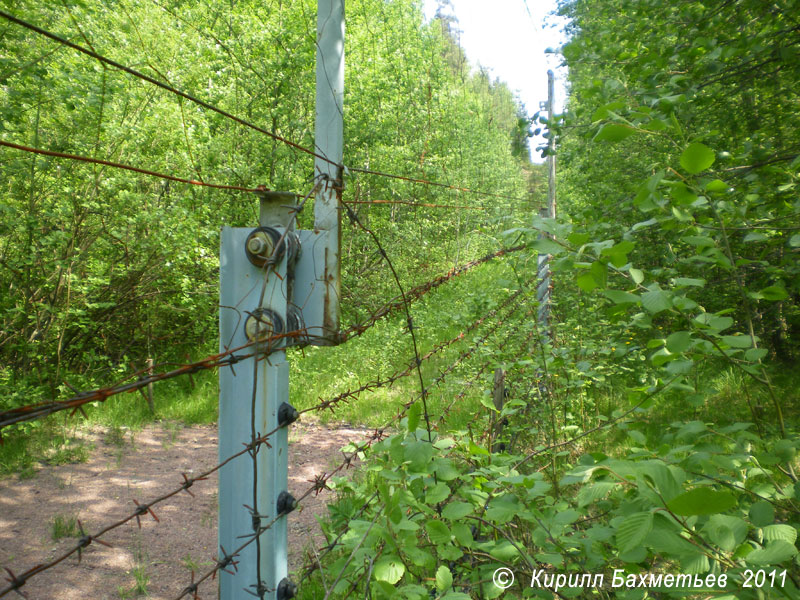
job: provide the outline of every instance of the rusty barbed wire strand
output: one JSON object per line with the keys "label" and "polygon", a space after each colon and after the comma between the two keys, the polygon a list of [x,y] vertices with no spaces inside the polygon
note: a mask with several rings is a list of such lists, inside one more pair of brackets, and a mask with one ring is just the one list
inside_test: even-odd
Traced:
{"label": "rusty barbed wire strand", "polygon": [[421,368],[421,362],[415,330],[409,307],[409,302],[396,270],[381,243],[377,235],[369,228],[364,225],[353,211],[346,203],[342,202],[347,211],[349,218],[371,237],[390,270],[402,297],[403,306],[406,316],[409,333],[411,337],[413,349],[415,356],[416,366],[421,392],[421,397],[426,427],[428,434],[429,442],[432,443],[429,413],[427,403],[427,392],[424,381]]}
{"label": "rusty barbed wire strand", "polygon": [[[440,372],[438,376],[433,379],[427,389],[429,389],[442,383],[451,372],[458,366],[474,354],[477,350],[499,327],[505,321],[499,321],[486,333],[475,341],[468,349],[461,353],[457,359]],[[402,419],[405,414],[412,405],[422,398],[422,394],[420,394],[410,400],[402,404],[397,414],[390,419],[382,426],[374,430],[373,437],[381,438],[385,432],[393,423]],[[508,320],[508,318],[519,310],[522,305],[519,304],[512,307],[510,311],[505,315],[504,320]],[[322,402],[313,410],[321,410]],[[529,293],[532,290],[525,290]]]}
{"label": "rusty barbed wire strand", "polygon": [[[83,405],[93,402],[103,402],[109,397],[123,393],[135,391],[151,383],[222,366],[231,366],[241,360],[248,358],[253,354],[236,356],[235,352],[255,345],[251,342],[238,347],[206,358],[196,362],[183,365],[172,371],[142,377],[135,382],[78,393],[66,400],[38,403],[15,408],[0,412],[0,436],[3,428],[16,423],[38,419],[65,410],[79,410]],[[510,248],[499,250],[450,270],[449,272],[406,292],[406,299],[415,300],[457,276],[480,264],[512,252],[523,250],[527,246],[521,245]],[[403,303],[393,300],[374,313],[370,319],[344,330],[341,335],[341,341],[360,336],[382,318],[401,308]],[[272,336],[262,343],[278,342],[285,339],[309,337],[305,329]]]}
{"label": "rusty barbed wire strand", "polygon": [[181,473],[184,481],[180,486],[142,505],[134,499],[136,508],[132,513],[113,523],[102,528],[94,535],[83,535],[73,547],[48,563],[37,565],[19,575],[14,575],[8,568],[10,585],[0,590],[0,598],[12,591],[18,592],[21,587],[32,577],[57,565],[77,552],[80,560],[80,552],[92,543],[97,542],[105,545],[109,544],[97,538],[135,519],[139,522],[140,517],[150,514],[156,521],[160,521],[151,508],[184,491],[193,496],[190,489],[196,482],[206,480],[211,475],[235,459],[245,454],[250,453],[264,444],[269,445],[268,438],[282,427],[279,426],[255,439],[240,451],[228,457],[211,468],[194,477],[188,477],[185,473]]}
{"label": "rusty barbed wire strand", "polygon": [[79,45],[51,32],[32,24],[0,9],[0,16],[18,25],[97,60],[102,63],[108,65],[154,85],[207,109],[217,113],[244,126],[254,130],[282,143],[327,162],[334,164],[331,160],[303,146],[219,108],[212,104],[180,90],[168,84],[99,54],[92,50]]}
{"label": "rusty barbed wire strand", "polygon": [[[457,402],[465,397],[469,389],[480,377],[490,363],[484,363],[476,374],[453,399],[445,408],[440,416],[436,426],[438,428]],[[520,323],[517,327],[510,332],[500,343],[495,350],[503,350],[508,343],[512,340],[524,323]],[[529,317],[536,309],[534,304],[524,316]],[[523,345],[527,343],[532,335],[531,333],[523,343]]]}
{"label": "rusty barbed wire strand", "polygon": [[[526,249],[527,245],[519,245],[509,248],[505,248],[488,254],[484,256],[456,267],[446,273],[413,288],[405,293],[406,300],[415,301],[434,289],[477,266],[508,254]],[[341,332],[341,340],[345,341],[361,335],[379,320],[404,307],[403,301],[398,295],[372,314],[369,319],[351,326]]]}
{"label": "rusty barbed wire strand", "polygon": [[[15,408],[0,412],[0,432],[6,427],[16,423],[33,420],[66,410],[80,411],[83,405],[93,402],[103,402],[113,396],[124,393],[133,392],[145,387],[149,384],[220,367],[231,367],[240,361],[260,353],[235,354],[240,351],[258,344],[267,344],[293,338],[308,337],[307,330],[299,330],[282,334],[277,334],[259,342],[250,342],[192,363],[188,363],[169,371],[138,378],[135,382],[119,384],[78,393],[67,400],[42,402]],[[133,374],[125,379],[137,375]]]}
{"label": "rusty barbed wire strand", "polygon": [[102,165],[143,174],[161,179],[199,186],[232,191],[255,192],[261,191],[261,188],[250,188],[239,186],[222,184],[210,183],[202,181],[183,178],[111,161],[66,153],[53,151],[21,145],[10,142],[4,140],[0,140],[0,146],[7,147],[31,153],[58,158],[68,159],[80,162]]}
{"label": "rusty barbed wire strand", "polygon": [[441,208],[446,209],[484,210],[488,210],[484,207],[479,206],[457,205],[447,205],[397,200],[374,200],[370,201],[352,200],[348,200],[347,204],[372,205],[380,205],[384,206],[397,205],[405,205],[413,207]]}
{"label": "rusty barbed wire strand", "polygon": [[489,197],[493,197],[514,200],[526,200],[527,198],[510,196],[475,190],[467,187],[443,183],[356,167],[347,167],[313,150],[279,135],[179,89],[173,86],[98,53],[4,11],[0,9],[0,17],[90,57],[112,67],[149,83],[223,116],[243,126],[268,136],[274,140],[347,171],[389,178]]}
{"label": "rusty barbed wire strand", "polygon": [[[502,320],[500,320],[487,332],[475,341],[468,349],[461,353],[457,359],[451,363],[432,380],[426,391],[435,386],[441,384],[452,371],[458,366],[473,355],[499,327],[521,308],[522,304],[518,304],[511,307]],[[396,421],[400,420],[411,406],[423,397],[421,393],[419,395],[403,404],[397,414],[384,425],[380,428],[375,430],[375,435],[382,435],[389,426]],[[529,289],[524,291],[530,294],[532,290]]]}
{"label": "rusty barbed wire strand", "polygon": [[[406,367],[385,378],[378,378],[351,390],[349,389],[334,396],[327,400],[321,400],[318,405],[299,411],[299,415],[307,412],[328,409],[332,410],[335,405],[346,402],[359,396],[362,392],[371,391],[391,385],[400,379],[409,375],[416,367],[416,362],[413,358]],[[451,345],[463,339],[466,335],[502,310],[526,290],[521,288],[508,297],[497,307],[475,321],[453,338],[435,345],[432,349],[419,359],[424,362]]]}
{"label": "rusty barbed wire strand", "polygon": [[[379,428],[375,429],[369,440],[353,449],[349,457],[347,455],[335,472],[339,472],[343,466],[349,465],[357,454],[368,449],[377,441],[383,438],[386,430],[394,423],[400,421],[415,402],[420,399],[421,395],[403,404],[401,410]],[[457,360],[450,365],[436,378],[432,381],[430,387],[437,386],[460,364],[474,353],[500,326],[504,322],[517,312],[522,305],[518,304],[511,309],[488,333],[479,339],[468,350],[461,354]],[[492,311],[493,315],[503,309],[511,300],[515,299],[522,293],[531,293],[533,289],[521,288],[508,298],[506,302]],[[343,533],[329,543],[320,548],[320,557],[325,555],[332,551],[342,537]],[[300,581],[301,582],[308,578],[318,567],[314,564],[306,568]],[[364,503],[359,512],[363,512],[374,498],[376,494],[374,494]],[[532,314],[533,308],[526,314]],[[489,317],[488,313],[481,321]],[[507,343],[509,336],[503,344]],[[443,416],[439,418],[441,423]]]}
{"label": "rusty barbed wire strand", "polygon": [[[85,548],[94,542],[105,544],[99,537],[133,520],[149,514],[158,522],[158,518],[153,511],[153,507],[173,497],[183,491],[193,495],[189,489],[197,482],[205,480],[211,475],[239,457],[251,453],[264,444],[269,445],[269,438],[285,425],[277,427],[259,436],[248,444],[244,445],[243,449],[229,456],[224,460],[196,476],[190,478],[184,473],[180,473],[184,480],[179,486],[148,502],[143,504],[133,501],[136,505],[136,509],[128,515],[117,521],[104,527],[93,535],[85,535],[71,548],[58,557],[47,563],[37,565],[18,575],[10,571],[7,580],[11,583],[7,587],[0,589],[0,598],[12,591],[17,591],[32,577],[57,565],[76,553],[80,553]],[[322,410],[324,402],[316,406],[307,410]],[[270,524],[260,529],[261,534],[269,528]],[[300,498],[308,497],[313,487]]]}
{"label": "rusty barbed wire strand", "polygon": [[[180,600],[190,594],[196,597],[197,589],[202,582],[214,577],[216,573],[232,563],[234,558],[240,554],[244,549],[256,541],[260,536],[274,525],[280,519],[290,513],[282,513],[276,515],[273,519],[253,533],[245,537],[250,538],[226,556],[223,560],[215,559],[215,565],[196,581],[192,578],[192,583],[183,590],[174,600]],[[295,499],[294,510],[301,506],[301,503],[313,493],[317,496],[323,489],[328,489],[327,482],[343,470],[349,468],[356,454],[345,455],[345,459],[334,469],[329,473],[325,472],[314,476],[312,483],[299,497]]]}
{"label": "rusty barbed wire strand", "polygon": [[[131,521],[147,514],[158,520],[152,507],[184,491],[191,494],[189,489],[195,482],[204,480],[237,457],[251,453],[263,444],[268,444],[268,439],[279,427],[253,440],[240,451],[195,477],[188,477],[183,473],[184,482],[174,489],[145,504],[140,504],[134,500],[138,507],[131,514],[103,528],[93,535],[83,535],[76,545],[49,563],[38,565],[18,575],[10,571],[8,580],[10,585],[0,591],[0,598],[12,591],[18,591],[32,577],[59,564],[74,554],[79,553],[93,542],[104,543],[99,537]],[[330,478],[349,467],[356,454],[364,451],[383,437],[385,431],[394,423],[402,418],[410,407],[422,397],[420,395],[403,405],[402,409],[385,424],[374,432],[367,442],[357,447],[334,471],[315,477],[314,484],[296,501],[300,502],[314,492],[319,493],[326,485]],[[187,586],[179,598],[196,592],[197,586],[219,570],[231,565],[236,555],[243,549],[255,541],[264,532],[271,527],[280,515],[254,533],[250,539],[232,553],[217,561],[214,569],[198,580]],[[453,369],[467,358],[498,328],[496,324],[490,332],[482,337],[468,350],[431,382],[430,387],[440,384]],[[510,303],[526,290],[522,288],[504,300],[503,304],[474,322],[470,326],[473,330]],[[463,338],[463,332],[459,336],[437,345],[426,357],[450,345]],[[322,401],[316,406],[304,411],[329,409],[330,401]],[[517,305],[506,315],[506,319],[521,306]],[[192,365],[204,365],[203,360]],[[191,365],[185,365],[183,374],[189,373],[185,368]],[[412,365],[409,372],[416,366]]]}
{"label": "rusty barbed wire strand", "polygon": [[400,180],[412,183],[417,183],[429,186],[439,187],[452,190],[479,195],[481,196],[520,201],[527,200],[527,198],[506,195],[480,191],[465,187],[437,182],[424,179],[388,173],[364,168],[352,167],[348,167],[349,171],[370,175]]}

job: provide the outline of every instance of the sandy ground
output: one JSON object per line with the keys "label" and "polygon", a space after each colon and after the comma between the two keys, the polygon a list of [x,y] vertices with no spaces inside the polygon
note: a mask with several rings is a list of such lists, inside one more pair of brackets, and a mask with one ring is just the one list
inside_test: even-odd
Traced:
{"label": "sandy ground", "polygon": [[[20,480],[16,477],[0,480],[0,566],[19,574],[36,565],[50,561],[75,544],[75,536],[53,541],[53,525],[56,515],[79,518],[86,532],[91,534],[133,512],[134,499],[145,503],[177,487],[183,481],[181,473],[198,474],[217,464],[217,431],[215,426],[174,427],[155,424],[137,432],[112,435],[102,431],[84,432],[94,447],[87,462],[57,466],[42,465],[34,478]],[[146,597],[161,600],[175,598],[191,581],[192,568],[203,574],[209,569],[216,552],[217,526],[217,475],[192,486],[193,498],[184,491],[153,508],[160,522],[147,515],[141,518],[141,529],[134,520],[100,538],[113,546],[109,547],[94,543],[84,552],[80,564],[75,556],[29,580],[22,589],[30,600],[117,600],[136,597],[136,583],[146,578]],[[290,434],[289,490],[297,496],[308,488],[310,480],[342,461],[339,449],[349,441],[365,439],[367,431],[344,427],[330,429],[296,422]],[[305,550],[322,539],[315,516],[324,512],[331,492],[308,496],[301,509],[289,515],[290,572],[302,567]],[[209,582],[199,588],[199,598],[217,598],[216,582]],[[0,576],[0,590],[8,583]]]}

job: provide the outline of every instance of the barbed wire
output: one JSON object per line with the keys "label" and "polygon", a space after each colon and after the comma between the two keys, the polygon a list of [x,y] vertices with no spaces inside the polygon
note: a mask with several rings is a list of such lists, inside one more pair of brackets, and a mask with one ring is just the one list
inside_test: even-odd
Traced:
{"label": "barbed wire", "polygon": [[[307,412],[329,409],[333,410],[334,405],[357,398],[360,394],[366,391],[371,391],[391,385],[400,379],[409,375],[416,367],[416,360],[412,359],[407,366],[386,377],[370,381],[353,390],[349,389],[321,402],[317,406],[301,410],[300,414]],[[443,350],[457,342],[463,340],[467,334],[478,327],[487,320],[491,318],[526,291],[524,288],[520,288],[503,301],[499,306],[483,316],[477,319],[462,331],[452,338],[436,345],[428,352],[419,358],[421,362],[425,362]]]}
{"label": "barbed wire", "polygon": [[528,198],[510,196],[477,190],[465,186],[448,184],[429,180],[356,167],[349,167],[332,160],[316,151],[288,139],[231,113],[193,95],[183,91],[169,84],[100,54],[91,49],[84,47],[54,33],[24,20],[1,9],[0,17],[92,58],[98,61],[158,87],[253,130],[263,134],[294,149],[324,161],[329,164],[340,168],[345,172],[353,172],[393,179],[474,194],[480,196],[522,201]]}
{"label": "barbed wire", "polygon": [[[253,438],[244,448],[213,467],[194,477],[182,473],[183,483],[172,490],[144,504],[134,501],[136,509],[121,519],[101,529],[93,535],[87,535],[81,530],[82,536],[76,544],[48,563],[37,565],[18,575],[7,568],[9,585],[0,591],[0,598],[13,591],[18,592],[29,579],[59,564],[77,552],[80,558],[82,550],[94,542],[106,544],[100,537],[107,533],[147,514],[158,520],[153,507],[184,491],[191,494],[190,487],[198,481],[206,480],[209,476],[236,458],[245,454],[253,455],[262,444],[269,445],[268,438],[281,428],[277,427],[270,432]],[[369,440],[359,446],[332,471],[315,477],[313,484],[297,500],[298,504],[314,492],[318,493],[327,487],[327,482],[334,476],[350,466],[354,457],[382,439],[386,430],[403,417],[411,406],[422,398],[422,393],[405,404],[397,414],[373,433]],[[438,344],[423,357],[389,378],[371,385],[362,386],[363,390],[388,384],[406,375],[419,366],[417,363],[427,359],[456,342],[463,339],[466,334],[479,326],[529,290],[521,288],[504,300],[498,307],[476,320],[463,332],[451,339]],[[242,348],[237,348],[185,366],[170,372],[154,376],[122,387],[131,390],[147,384],[148,380],[156,380],[190,373],[203,368],[232,365],[255,354],[240,355],[232,354]],[[274,520],[258,528],[249,539],[233,552],[215,560],[215,567],[196,581],[187,586],[178,598],[182,598],[189,594],[196,594],[199,585],[220,570],[235,564],[235,557],[245,548],[253,543],[283,515],[278,515]],[[471,356],[500,325],[519,309],[522,304],[516,304],[488,333],[481,337],[430,383],[429,388],[439,385],[456,366]],[[302,412],[319,411],[331,407],[337,399],[355,395],[356,391],[349,391],[328,400],[324,400]],[[115,393],[121,393],[118,387]]]}
{"label": "barbed wire", "polygon": [[417,202],[398,200],[373,200],[369,201],[355,200],[348,200],[347,204],[392,206],[393,205],[405,205],[414,207],[438,208],[456,210],[488,210],[484,207],[480,206],[458,205],[446,205],[430,203]]}
{"label": "barbed wire", "polygon": [[372,238],[384,260],[392,273],[393,277],[400,292],[407,321],[408,330],[411,337],[413,349],[415,355],[416,369],[421,390],[421,398],[423,406],[423,410],[429,442],[432,442],[430,423],[427,401],[427,390],[424,381],[421,368],[421,362],[415,330],[409,307],[409,302],[396,270],[376,234],[362,223],[358,217],[346,203],[342,201],[350,219]]}
{"label": "barbed wire", "polygon": [[352,167],[348,167],[349,171],[370,175],[416,183],[428,186],[437,187],[467,193],[478,195],[484,197],[489,197],[519,201],[529,200],[527,198],[512,196],[476,190],[464,186],[454,185],[418,178],[402,175],[393,174],[364,168]]}
{"label": "barbed wire", "polygon": [[166,180],[199,186],[232,191],[255,192],[261,191],[265,188],[251,188],[233,185],[219,184],[183,178],[133,166],[101,159],[31,147],[0,140],[0,146],[7,147],[31,153],[93,164],[97,164],[134,172]]}
{"label": "barbed wire", "polygon": [[[240,361],[253,356],[253,353],[239,355],[235,353],[253,346],[255,342],[250,342],[241,346],[205,358],[196,362],[184,364],[174,370],[140,377],[134,382],[116,385],[78,393],[63,401],[42,402],[15,408],[0,412],[0,436],[4,427],[17,423],[37,419],[65,410],[79,410],[86,404],[93,402],[102,402],[115,395],[139,390],[150,384],[223,366],[232,366]],[[419,299],[427,293],[459,275],[478,265],[511,252],[522,250],[526,246],[518,246],[500,250],[465,264],[414,288],[404,294],[409,302]],[[379,320],[403,307],[403,302],[393,300],[374,313],[370,319],[353,326],[342,332],[340,339],[344,341],[361,335]],[[309,338],[308,331],[304,329],[270,336],[261,343],[270,345],[293,339]]]}
{"label": "barbed wire", "polygon": [[[379,428],[375,429],[368,440],[351,448],[349,454],[345,453],[345,458],[331,474],[324,478],[325,482],[332,476],[351,464],[354,457],[367,450],[378,441],[384,438],[386,431],[395,423],[400,421],[415,402],[419,400],[421,396],[417,397],[405,403],[400,411]],[[478,339],[476,343],[463,353],[436,378],[431,383],[429,387],[438,385],[460,364],[469,357],[498,329],[499,325],[508,320],[522,305],[518,304],[511,309],[487,334]],[[319,554],[316,559],[316,563],[305,566],[300,580],[300,584],[310,577],[321,565],[320,558],[326,555],[335,549],[346,531],[342,531],[334,540],[317,550]],[[375,491],[363,504],[357,514],[363,513],[377,496]],[[518,325],[511,334],[507,336],[502,345],[503,347],[524,324],[524,322]],[[514,294],[513,298],[524,292],[531,293],[530,289],[521,288],[518,292]],[[535,303],[526,314],[531,315],[535,309]],[[440,417],[440,423],[447,413],[449,406]],[[501,307],[493,311],[495,315]]]}
{"label": "barbed wire", "polygon": [[[446,273],[413,288],[405,293],[406,299],[410,302],[416,301],[429,292],[448,282],[473,268],[491,260],[526,249],[527,245],[518,245],[513,247],[501,249],[454,268]],[[401,297],[397,296],[377,310],[365,321],[352,325],[341,332],[340,336],[343,341],[359,336],[374,325],[381,319],[403,308],[405,305]]]}
{"label": "barbed wire", "polygon": [[[473,377],[451,401],[444,410],[437,424],[437,428],[442,425],[443,421],[458,401],[465,397],[470,387],[477,381],[478,381],[485,370],[491,363],[486,361]],[[498,345],[496,351],[502,351],[508,343],[512,340],[514,336],[525,323],[520,323],[517,327],[510,332]],[[535,309],[535,305],[533,305],[526,314],[526,317],[531,315]],[[526,344],[529,340],[531,336],[529,336],[522,345]],[[481,414],[478,412],[471,422]]]}
{"label": "barbed wire", "polygon": [[329,159],[305,147],[244,119],[234,115],[212,104],[176,88],[171,85],[102,55],[51,32],[28,22],[0,9],[0,16],[18,25],[97,60],[102,63],[122,71],[223,116],[241,125],[256,131],[298,150],[330,163]]}
{"label": "barbed wire", "polygon": [[278,426],[272,430],[259,436],[240,451],[231,455],[211,468],[194,477],[188,477],[185,473],[181,473],[184,480],[182,484],[168,492],[144,504],[133,501],[136,505],[136,509],[128,515],[113,523],[102,528],[95,535],[87,535],[82,531],[82,536],[76,544],[53,560],[47,563],[38,565],[24,572],[20,575],[16,575],[7,568],[10,585],[0,590],[0,598],[12,591],[18,591],[30,578],[59,564],[77,552],[80,560],[80,552],[94,542],[110,545],[97,538],[135,519],[139,522],[140,517],[150,514],[156,521],[160,521],[151,508],[184,491],[193,496],[190,489],[196,482],[206,480],[211,475],[238,457],[252,452],[262,445],[269,445],[268,439],[283,426]]}
{"label": "barbed wire", "polygon": [[[143,505],[133,499],[136,509],[121,519],[88,536],[79,524],[81,536],[75,544],[50,562],[37,565],[17,575],[7,568],[9,586],[0,589],[0,598],[13,591],[24,596],[22,589],[31,578],[56,566],[77,553],[79,562],[83,551],[95,542],[109,546],[101,537],[135,519],[141,528],[140,518],[149,514],[154,520],[159,521],[153,508],[184,491],[193,496],[190,488],[242,455],[249,454],[253,460],[254,532],[242,537],[246,540],[229,554],[220,546],[220,557],[215,557],[213,567],[196,580],[192,570],[192,580],[175,599],[198,595],[199,586],[220,571],[236,566],[236,559],[246,547],[255,544],[258,558],[261,554],[261,536],[288,513],[278,514],[266,524],[262,523],[257,504],[258,470],[256,459],[258,451],[284,424],[262,435],[255,428],[255,401],[258,384],[258,363],[267,357],[262,347],[270,348],[288,338],[309,337],[305,329],[255,341],[161,373],[144,376],[138,371],[138,380],[74,394],[68,400],[37,403],[0,412],[0,437],[4,427],[44,417],[63,410],[83,411],[83,406],[92,402],[103,402],[112,396],[141,389],[153,383],[214,368],[229,367],[253,357],[254,368],[250,442],[240,451],[195,477],[181,473],[184,483]],[[501,305],[476,320],[454,338],[438,343],[425,355],[421,356],[409,305],[435,288],[476,266],[493,259],[526,248],[522,246],[500,250],[465,264],[406,292],[392,263],[376,234],[362,223],[346,203],[342,203],[352,220],[371,237],[392,273],[400,294],[373,314],[367,321],[352,326],[339,335],[340,342],[361,335],[383,317],[403,308],[415,355],[408,366],[385,379],[379,379],[319,403],[300,412],[335,410],[335,406],[365,391],[389,385],[415,371],[419,377],[420,393],[399,408],[398,412],[362,444],[355,446],[331,472],[316,475],[310,485],[294,503],[298,507],[305,499],[326,489],[331,479],[351,466],[354,459],[384,437],[387,430],[402,419],[416,402],[422,402],[429,443],[433,441],[428,404],[429,391],[440,384],[461,364],[468,359],[513,315],[523,307],[521,303],[514,304],[504,317],[426,385],[421,368],[422,363],[456,343],[530,290],[522,287],[505,299]],[[152,77],[0,10],[0,16],[14,23],[201,106],[291,147],[332,164],[336,163],[311,150]],[[211,183],[178,177],[110,161],[26,146],[0,140],[0,146],[41,155],[102,165],[187,184],[233,191],[257,192],[263,189]],[[489,197],[517,200],[524,199],[418,178],[338,165],[346,171],[395,179]],[[402,204],[437,208],[486,210],[482,207],[454,206],[398,201],[354,201],[353,204]],[[262,587],[259,559],[257,560],[257,591],[261,598],[267,590]],[[265,272],[262,300],[270,272],[269,266]],[[440,418],[440,423],[452,406],[452,402]],[[257,344],[261,347],[248,352],[242,352]]]}

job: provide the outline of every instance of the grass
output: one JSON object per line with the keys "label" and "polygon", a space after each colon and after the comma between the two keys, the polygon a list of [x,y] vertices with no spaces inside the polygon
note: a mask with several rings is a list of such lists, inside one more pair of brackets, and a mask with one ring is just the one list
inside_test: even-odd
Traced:
{"label": "grass", "polygon": [[35,477],[40,464],[58,465],[82,463],[87,461],[93,446],[77,436],[75,430],[68,431],[62,426],[55,425],[52,420],[48,422],[38,422],[4,436],[0,449],[0,477],[17,474],[21,480]]}
{"label": "grass", "polygon": [[141,540],[137,539],[134,554],[134,564],[129,573],[133,578],[134,582],[132,586],[127,588],[123,586],[119,586],[117,590],[119,597],[124,600],[148,595],[147,587],[151,578],[147,573],[147,564],[148,558],[141,544]]}
{"label": "grass", "polygon": [[194,573],[198,572],[204,567],[210,566],[215,563],[209,561],[205,561],[201,562],[197,559],[193,558],[190,554],[186,553],[188,554],[182,558],[181,562],[185,568]]}
{"label": "grass", "polygon": [[[289,354],[293,364],[290,394],[293,404],[301,410],[348,389],[355,389],[366,382],[390,375],[413,361],[414,355],[404,316],[383,320],[364,334],[336,348],[309,348]],[[457,279],[443,288],[433,291],[411,308],[420,355],[424,355],[437,344],[456,337],[475,320],[496,306],[497,302],[480,290],[502,288],[500,280],[509,276],[503,268],[488,264],[475,280]],[[344,422],[373,427],[381,426],[396,414],[399,406],[420,394],[420,383],[415,371],[391,386],[368,392],[339,405],[334,412],[320,412],[321,423]],[[463,388],[463,384],[475,374],[475,366],[491,356],[491,348],[502,340],[502,326],[477,353],[446,377],[444,383],[429,389],[428,406],[431,417],[438,418],[442,411]],[[423,380],[428,386],[484,332],[493,324],[488,322],[422,364]],[[450,422],[454,426],[462,425],[473,416],[478,399],[487,385],[491,386],[491,368],[486,376],[471,388]],[[524,313],[520,310],[514,318],[520,318]]]}
{"label": "grass", "polygon": [[[288,353],[291,365],[290,402],[300,409],[316,405],[319,401],[378,378],[392,374],[410,363],[414,355],[404,316],[400,315],[382,320],[363,335],[337,347],[291,349]],[[146,424],[159,420],[169,429],[174,440],[181,425],[213,423],[218,420],[218,388],[216,371],[201,371],[190,379],[185,377],[159,383],[154,386],[155,416],[139,393],[117,395],[94,407],[87,406],[87,425],[108,428],[103,441],[120,449],[124,446],[126,434],[132,436]],[[460,277],[427,295],[411,307],[420,354],[425,354],[436,344],[455,337],[477,318],[483,316],[498,303],[485,290],[498,290],[497,297],[502,298],[505,292],[498,291],[514,278],[506,265],[489,263],[474,271],[469,278]],[[53,464],[86,460],[90,447],[68,440],[63,428],[52,423],[63,422],[63,414],[41,423],[24,424],[17,433],[6,435],[6,444],[0,447],[0,475],[14,473],[33,475],[37,464],[44,460]],[[336,411],[315,414],[322,424],[343,422],[368,427],[379,427],[393,418],[402,404],[420,395],[420,385],[416,372],[390,386],[364,393],[337,406]],[[476,365],[492,356],[491,348],[502,339],[502,328],[478,352],[447,376],[443,384],[431,387],[428,396],[429,414],[434,421],[476,373]],[[427,386],[492,324],[487,322],[465,338],[423,363],[423,380]],[[487,370],[451,413],[450,426],[461,427],[473,418],[484,390],[491,386],[491,368]]]}
{"label": "grass", "polygon": [[77,517],[73,516],[67,516],[58,514],[54,517],[50,528],[52,541],[57,541],[64,538],[70,537],[77,538],[80,534]]}

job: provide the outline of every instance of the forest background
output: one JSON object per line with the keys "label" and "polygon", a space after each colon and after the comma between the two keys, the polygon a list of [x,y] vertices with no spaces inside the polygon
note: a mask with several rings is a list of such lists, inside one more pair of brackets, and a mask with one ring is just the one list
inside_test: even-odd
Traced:
{"label": "forest background", "polygon": [[[524,242],[528,250],[487,264],[424,298],[413,316],[424,348],[453,336],[522,288],[530,288],[538,252],[551,254],[554,281],[552,343],[545,342],[529,311],[507,319],[429,400],[428,411],[438,417],[462,390],[435,452],[417,440],[418,409],[402,421],[403,430],[375,447],[362,477],[338,484],[342,500],[331,512],[329,534],[349,530],[329,568],[347,571],[340,589],[367,587],[377,596],[421,597],[431,586],[442,597],[492,597],[491,573],[501,564],[577,572],[618,567],[627,573],[679,571],[740,577],[719,597],[796,597],[798,584],[797,377],[800,286],[799,152],[800,6],[794,1],[727,0],[714,4],[649,0],[563,1],[559,11],[570,19],[563,55],[570,72],[567,112],[551,120],[520,105],[506,85],[471,67],[456,40],[452,17],[424,23],[418,2],[355,0],[348,2],[344,164],[491,192],[492,196],[362,174],[347,176],[344,199],[381,240],[406,287],[411,287],[492,251]],[[0,232],[0,410],[60,397],[116,381],[152,358],[162,366],[217,352],[218,229],[256,223],[255,195],[186,185],[97,165],[39,156],[3,147]],[[303,153],[5,21],[0,24],[0,139],[10,143],[119,162],[195,180],[308,193],[313,164]],[[6,0],[3,9],[308,147],[313,146],[315,3],[129,0],[38,2]],[[406,321],[398,317],[335,349],[292,351],[292,397],[298,407],[388,371],[410,359]],[[344,218],[342,310],[344,323],[358,323],[399,293],[371,237]],[[3,471],[33,474],[36,461],[78,460],[85,453],[61,418],[6,431],[0,461]],[[157,415],[190,423],[216,420],[216,378],[207,374],[158,387]],[[538,218],[546,189],[542,166],[529,163],[528,139],[537,128],[557,139],[559,218]],[[411,381],[348,404],[335,418],[378,427],[415,391]],[[89,411],[89,423],[138,426],[154,417],[126,397]],[[491,386],[484,364],[508,369],[510,400],[499,413],[485,393]],[[741,586],[747,571],[760,568],[787,573],[782,584],[760,590]],[[387,486],[366,512],[356,510],[385,479],[409,492],[397,502]],[[430,379],[451,361],[445,355],[425,364]],[[500,420],[508,452],[492,453]],[[600,591],[601,596],[635,598],[638,590]],[[302,213],[298,225],[308,229],[312,215]],[[379,200],[417,204],[357,204]],[[365,530],[373,515],[382,525]]]}

